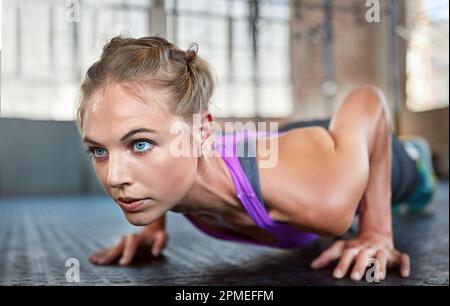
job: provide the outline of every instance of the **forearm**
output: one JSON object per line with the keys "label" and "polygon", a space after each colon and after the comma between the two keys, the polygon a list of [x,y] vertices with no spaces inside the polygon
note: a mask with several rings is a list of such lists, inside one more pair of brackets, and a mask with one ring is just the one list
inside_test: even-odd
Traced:
{"label": "forearm", "polygon": [[[359,234],[351,240],[345,241],[341,240],[337,241],[312,262],[312,268],[323,268],[340,256],[340,260],[332,274],[337,278],[343,278],[350,270],[352,280],[361,280],[365,274],[367,279],[366,269],[374,262],[374,281],[385,279],[387,267],[399,265],[402,277],[408,277],[410,272],[409,256],[395,249],[393,239],[391,207],[391,166],[392,162],[391,127],[388,109],[383,96],[379,96],[383,99],[384,116],[377,117],[375,124],[369,126],[369,134],[373,136],[371,145],[367,145],[367,154],[369,165],[367,179],[364,183],[362,196],[358,197],[359,202],[360,222]],[[352,172],[368,164],[358,165],[353,162]],[[349,269],[354,262],[352,270]]]}
{"label": "forearm", "polygon": [[378,135],[375,146],[370,158],[370,170],[368,184],[361,200],[360,213],[360,233],[371,232],[375,232],[386,235],[392,236],[391,194],[391,174],[392,152],[390,132],[390,124],[379,124],[377,133]]}
{"label": "forearm", "polygon": [[387,190],[377,190],[375,188],[368,191],[363,197],[360,208],[360,213],[359,230],[360,234],[369,232],[392,236],[392,220],[390,198],[386,194],[382,194]]}

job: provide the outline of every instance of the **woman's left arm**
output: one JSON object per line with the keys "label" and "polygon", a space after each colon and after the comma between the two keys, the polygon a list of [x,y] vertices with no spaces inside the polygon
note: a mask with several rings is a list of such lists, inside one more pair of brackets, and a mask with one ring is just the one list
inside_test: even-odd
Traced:
{"label": "woman's left arm", "polygon": [[[342,278],[349,272],[350,266],[354,263],[351,275],[352,280],[360,280],[364,278],[369,281],[379,281],[386,278],[386,268],[396,266],[400,267],[401,276],[408,277],[410,273],[410,263],[409,256],[395,249],[393,239],[391,204],[391,167],[392,159],[391,132],[389,119],[381,122],[377,125],[378,130],[374,148],[370,155],[370,169],[368,182],[360,202],[359,211],[360,215],[358,235],[354,239],[347,241],[337,241],[312,262],[311,267],[320,268],[325,266],[335,259],[340,259],[333,273],[334,277]],[[366,269],[373,264],[373,268]],[[373,278],[371,275],[373,270]]]}

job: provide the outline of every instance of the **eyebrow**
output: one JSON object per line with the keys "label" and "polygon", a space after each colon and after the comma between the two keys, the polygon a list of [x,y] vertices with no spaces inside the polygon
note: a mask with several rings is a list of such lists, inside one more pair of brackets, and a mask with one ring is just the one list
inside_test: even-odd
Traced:
{"label": "eyebrow", "polygon": [[128,138],[138,133],[152,133],[157,134],[157,131],[153,129],[145,128],[136,128],[138,129],[134,129],[128,132],[123,136],[121,137],[120,141],[122,142],[126,140]]}
{"label": "eyebrow", "polygon": [[[151,133],[158,134],[156,130],[147,128],[138,128],[130,131],[120,138],[121,143],[122,142],[134,135],[140,133]],[[86,136],[83,139],[84,142],[89,143],[100,146],[102,146],[101,144],[97,142]]]}

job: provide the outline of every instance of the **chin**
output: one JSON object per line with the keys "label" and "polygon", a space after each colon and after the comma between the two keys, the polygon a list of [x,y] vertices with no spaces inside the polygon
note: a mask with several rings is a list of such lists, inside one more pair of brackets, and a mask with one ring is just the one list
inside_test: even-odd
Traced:
{"label": "chin", "polygon": [[125,213],[125,216],[129,223],[135,226],[145,226],[151,224],[154,220],[154,219],[144,213],[140,212],[142,213]]}

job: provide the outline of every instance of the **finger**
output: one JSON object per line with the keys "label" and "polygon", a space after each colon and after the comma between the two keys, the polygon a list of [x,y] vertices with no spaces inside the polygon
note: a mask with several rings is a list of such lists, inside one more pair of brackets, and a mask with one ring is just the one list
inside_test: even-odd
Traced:
{"label": "finger", "polygon": [[341,241],[336,241],[333,245],[323,252],[322,252],[320,256],[313,260],[311,264],[311,267],[315,269],[322,268],[326,266],[332,261],[340,257],[345,246],[345,241],[339,240]]}
{"label": "finger", "polygon": [[343,253],[340,260],[333,273],[334,277],[339,279],[343,277],[347,274],[349,268],[354,259],[357,255],[359,253],[359,249],[353,248],[351,249],[346,249]]}
{"label": "finger", "polygon": [[139,237],[137,234],[133,234],[126,237],[125,241],[124,248],[121,259],[120,258],[119,264],[122,265],[127,265],[131,262],[135,255],[139,244]]}
{"label": "finger", "polygon": [[158,256],[166,245],[167,239],[165,234],[163,233],[156,235],[152,246],[152,255],[156,257]]}
{"label": "finger", "polygon": [[373,255],[373,251],[369,249],[363,249],[357,256],[355,261],[355,265],[353,269],[351,274],[351,278],[358,281],[361,279],[367,268],[372,255]]}
{"label": "finger", "polygon": [[400,257],[400,270],[401,276],[405,278],[409,277],[410,273],[410,260],[409,255],[405,254],[401,254]]}
{"label": "finger", "polygon": [[89,260],[94,263],[97,263],[97,261],[110,251],[110,248],[108,248],[100,251],[96,252],[89,257]]}
{"label": "finger", "polygon": [[116,246],[110,249],[108,253],[98,260],[98,264],[102,265],[109,264],[115,260],[119,257],[123,250],[125,239],[126,238],[124,235]]}
{"label": "finger", "polygon": [[111,248],[107,248],[98,252],[97,252],[90,257],[91,262],[95,263],[96,264],[101,264],[101,261],[116,247],[109,247]]}
{"label": "finger", "polygon": [[387,256],[386,251],[382,250],[379,250],[376,254],[376,256],[375,256],[378,261],[379,270],[379,274],[380,280],[384,280],[386,278],[387,264]]}

